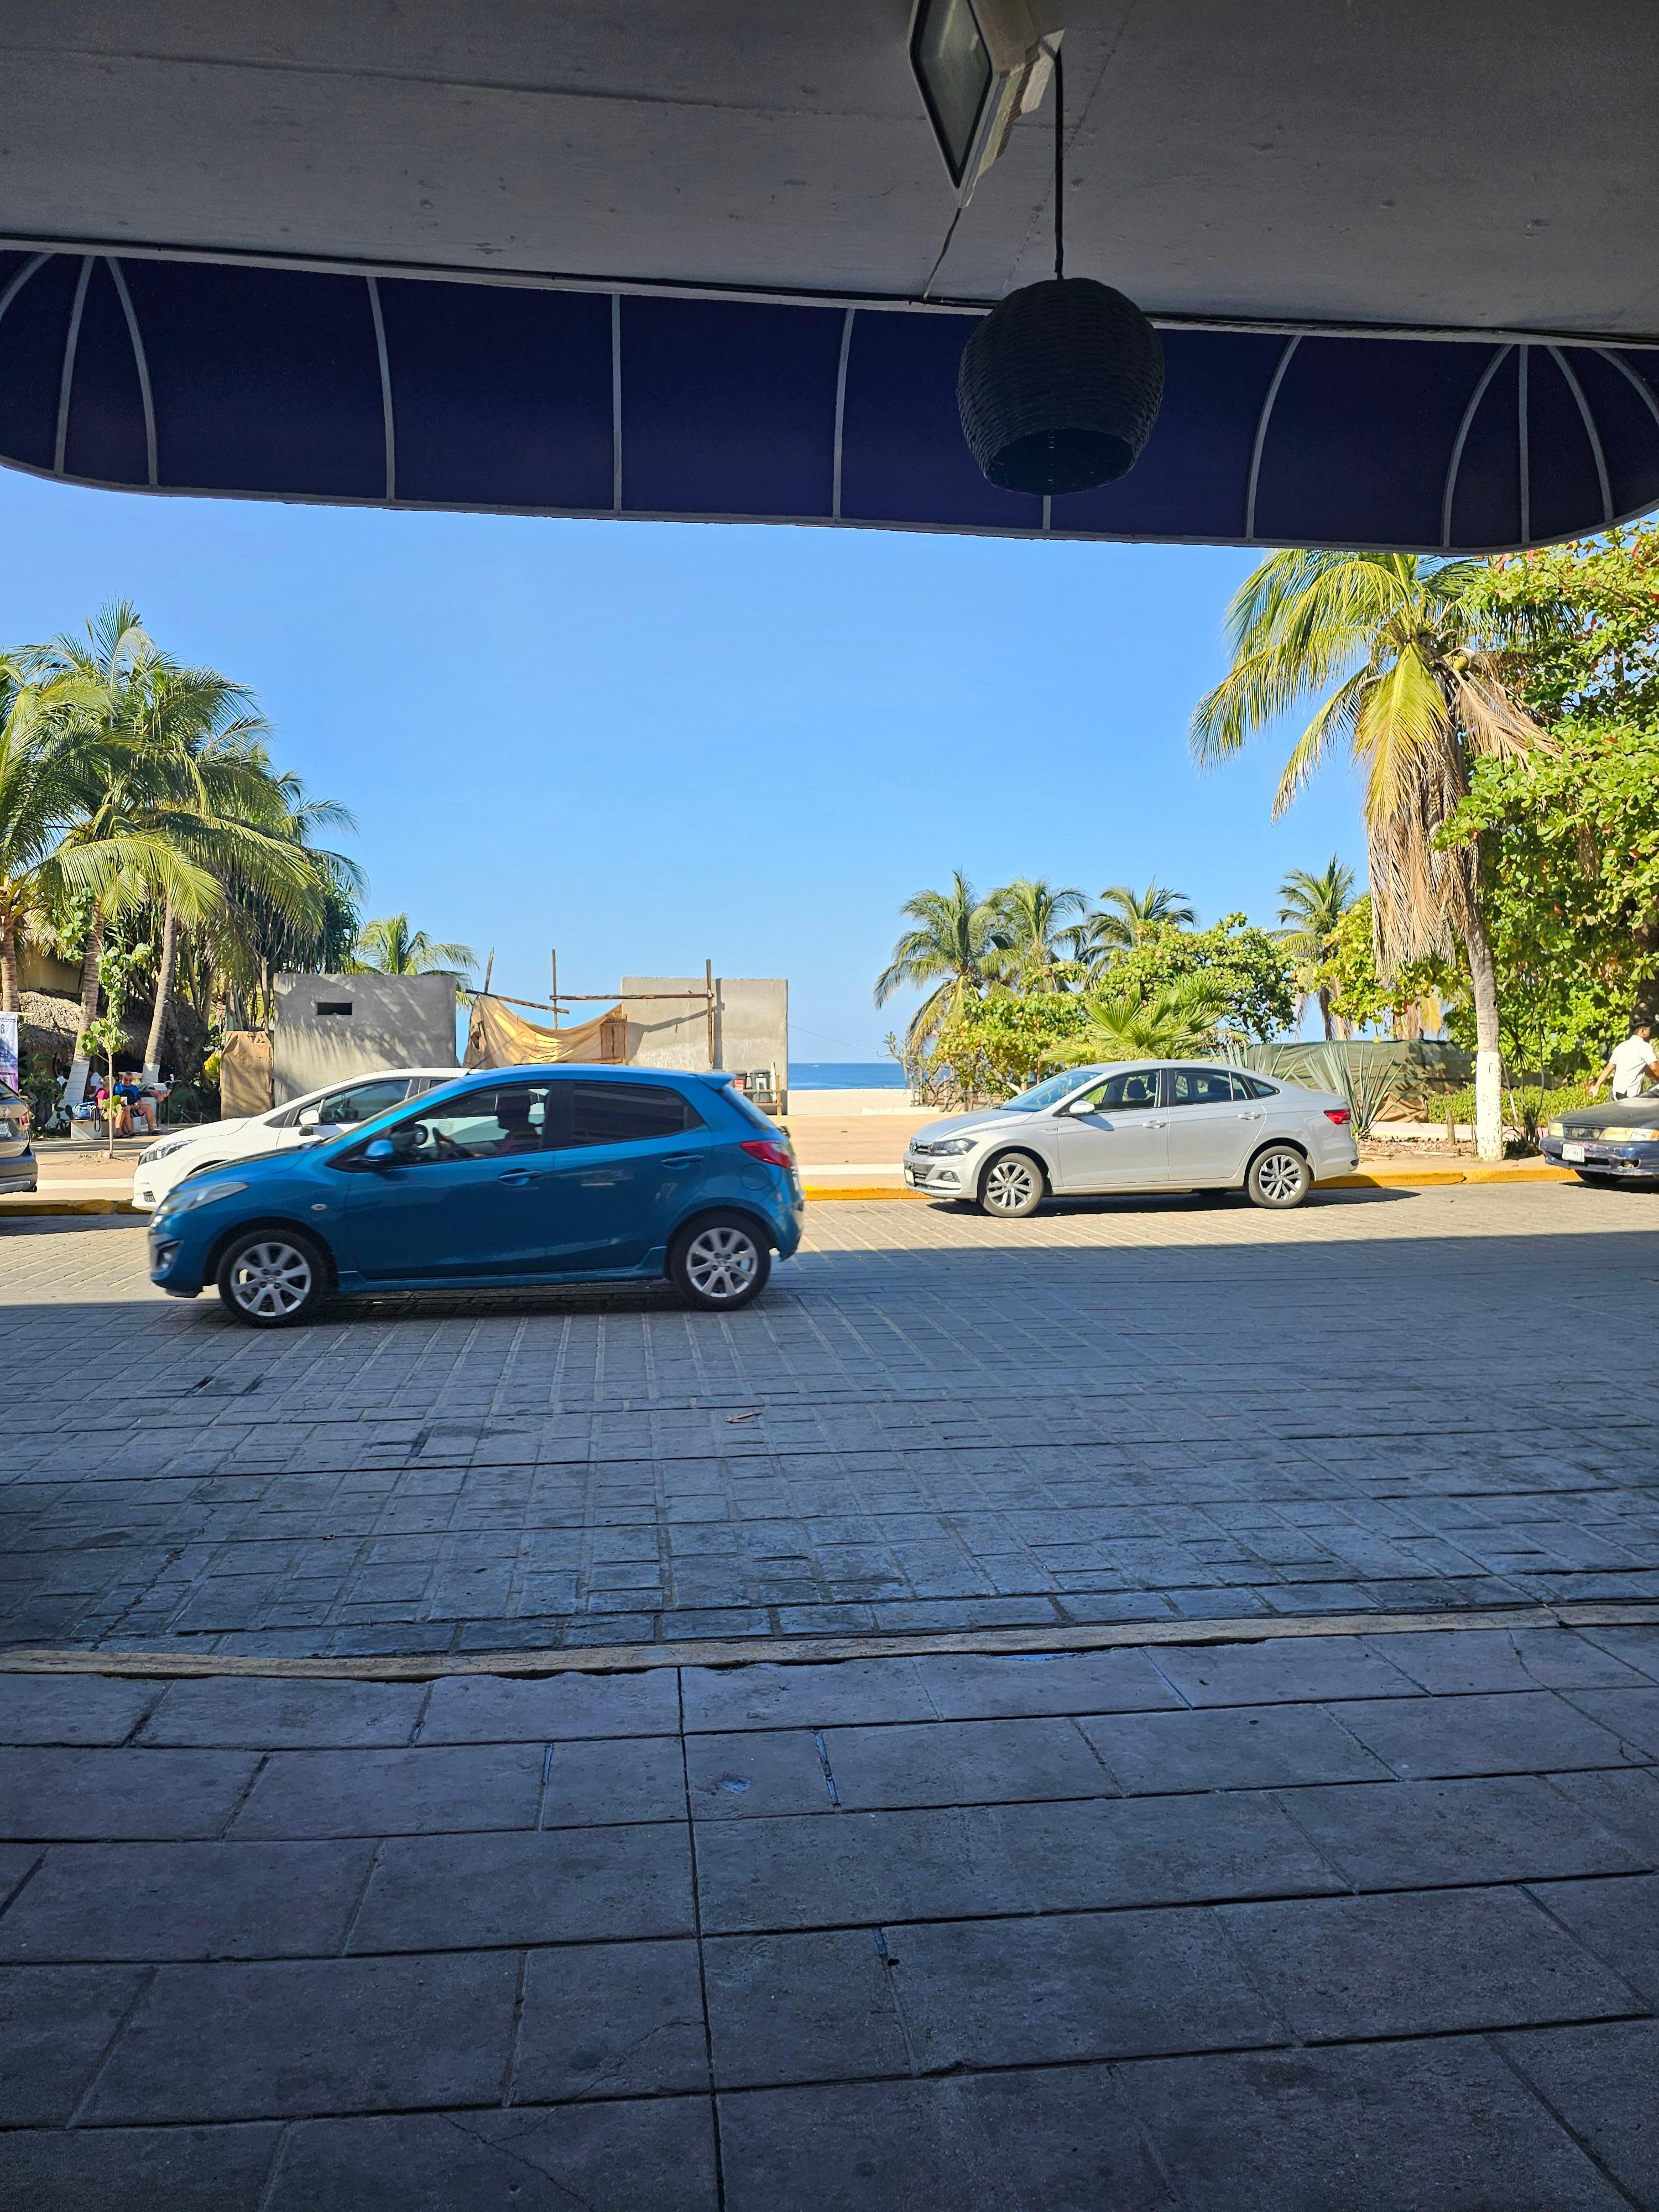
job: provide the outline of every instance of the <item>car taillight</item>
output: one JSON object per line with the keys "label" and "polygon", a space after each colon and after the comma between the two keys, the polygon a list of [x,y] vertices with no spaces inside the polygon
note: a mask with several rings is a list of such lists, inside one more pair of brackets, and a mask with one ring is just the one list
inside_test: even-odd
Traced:
{"label": "car taillight", "polygon": [[1346,1108],[1325,1110],[1325,1119],[1340,1127],[1347,1125],[1352,1118],[1351,1109]]}
{"label": "car taillight", "polygon": [[787,1169],[793,1165],[793,1157],[787,1147],[771,1139],[743,1141],[740,1148],[747,1154],[774,1166]]}

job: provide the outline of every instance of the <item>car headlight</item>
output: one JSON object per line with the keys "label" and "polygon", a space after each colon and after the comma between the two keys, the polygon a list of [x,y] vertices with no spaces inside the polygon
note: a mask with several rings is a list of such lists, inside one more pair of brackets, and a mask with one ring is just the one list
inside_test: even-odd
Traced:
{"label": "car headlight", "polygon": [[183,1212],[210,1204],[242,1191],[248,1187],[245,1182],[238,1180],[192,1186],[186,1184],[170,1194],[165,1212],[169,1218]]}
{"label": "car headlight", "polygon": [[[1620,1141],[1646,1142],[1659,1140],[1659,1127],[1645,1126],[1620,1129],[1615,1133]],[[1615,1133],[1610,1131],[1603,1130],[1604,1138]]]}
{"label": "car headlight", "polygon": [[961,1155],[974,1149],[976,1139],[966,1136],[952,1138],[936,1143],[928,1148],[934,1156]]}
{"label": "car headlight", "polygon": [[1559,1138],[1565,1135],[1565,1125],[1563,1121],[1557,1120],[1547,1124],[1546,1133],[1553,1137]]}
{"label": "car headlight", "polygon": [[195,1140],[191,1135],[181,1135],[152,1145],[140,1155],[139,1165],[149,1165],[185,1148]]}

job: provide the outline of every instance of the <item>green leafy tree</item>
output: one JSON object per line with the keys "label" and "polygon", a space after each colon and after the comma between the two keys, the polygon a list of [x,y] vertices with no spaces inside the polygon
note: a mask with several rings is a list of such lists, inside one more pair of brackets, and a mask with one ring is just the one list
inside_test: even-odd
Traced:
{"label": "green leafy tree", "polygon": [[1273,555],[1246,580],[1228,610],[1234,664],[1194,711],[1191,742],[1201,762],[1221,760],[1301,702],[1321,700],[1285,768],[1273,811],[1282,812],[1335,745],[1346,744],[1362,777],[1379,972],[1391,979],[1403,964],[1435,953],[1465,957],[1477,1037],[1477,1148],[1485,1158],[1502,1155],[1500,1024],[1496,961],[1479,901],[1479,857],[1472,844],[1447,847],[1439,835],[1468,792],[1477,761],[1515,759],[1535,743],[1537,726],[1508,687],[1502,649],[1541,609],[1521,617],[1480,595],[1480,563],[1411,555],[1293,550]]}
{"label": "green leafy tree", "polygon": [[1331,974],[1338,928],[1353,902],[1354,872],[1334,854],[1324,870],[1316,874],[1300,869],[1289,872],[1280,884],[1279,921],[1291,926],[1283,932],[1279,940],[1296,963],[1297,988],[1304,996],[1317,1000],[1327,1042],[1338,1033],[1334,1026]]}
{"label": "green leafy tree", "polygon": [[1570,1056],[1598,1060],[1635,1012],[1659,1015],[1659,528],[1650,526],[1593,543],[1489,564],[1480,592],[1516,632],[1505,673],[1522,700],[1546,726],[1547,740],[1521,757],[1478,763],[1467,795],[1442,834],[1448,845],[1479,852],[1482,904],[1501,967],[1528,978],[1519,992],[1534,1013],[1505,1017],[1511,1030],[1540,1022]]}
{"label": "green leafy tree", "polygon": [[1250,925],[1242,914],[1231,914],[1204,932],[1190,931],[1167,923],[1147,933],[1137,947],[1121,955],[1106,972],[1108,986],[1115,994],[1148,1000],[1196,975],[1205,976],[1220,995],[1220,1009],[1214,1020],[1220,1034],[1263,1042],[1291,1026],[1294,1018],[1294,963],[1271,933]]}
{"label": "green leafy tree", "polygon": [[1009,1096],[1067,1065],[1066,1047],[1087,1019],[1084,1000],[1076,994],[1036,992],[1025,994],[1000,992],[984,999],[969,995],[945,1018],[917,1057],[911,1073],[920,1092],[931,1102],[950,1106]]}
{"label": "green leafy tree", "polygon": [[920,1053],[935,1037],[943,1023],[970,998],[978,998],[999,979],[1009,945],[1002,918],[992,900],[981,900],[960,870],[954,872],[949,890],[923,890],[907,902],[900,911],[915,925],[902,934],[894,945],[891,960],[876,981],[875,1004],[881,1006],[904,987],[933,987],[906,1029],[906,1049]]}

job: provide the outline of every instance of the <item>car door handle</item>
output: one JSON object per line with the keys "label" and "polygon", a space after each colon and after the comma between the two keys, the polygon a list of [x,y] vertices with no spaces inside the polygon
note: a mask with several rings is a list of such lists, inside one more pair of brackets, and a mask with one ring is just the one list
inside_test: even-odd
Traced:
{"label": "car door handle", "polygon": [[522,1187],[538,1182],[541,1178],[539,1173],[525,1170],[512,1170],[501,1174],[498,1178],[498,1182],[515,1187]]}
{"label": "car door handle", "polygon": [[1169,1125],[1165,1121],[1159,1119],[1147,1121],[1140,1125],[1148,1128],[1159,1129],[1165,1128]]}
{"label": "car door handle", "polygon": [[690,1168],[695,1165],[696,1156],[689,1154],[667,1157],[663,1163],[668,1168],[678,1170]]}
{"label": "car door handle", "polygon": [[1263,1114],[1260,1111],[1241,1113],[1236,1117],[1248,1121],[1258,1121],[1264,1118]]}

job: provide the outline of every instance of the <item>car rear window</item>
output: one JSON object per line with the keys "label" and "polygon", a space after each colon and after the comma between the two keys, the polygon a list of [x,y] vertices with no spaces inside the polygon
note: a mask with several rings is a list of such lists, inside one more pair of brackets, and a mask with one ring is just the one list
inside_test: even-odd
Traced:
{"label": "car rear window", "polygon": [[1245,1094],[1255,1100],[1280,1096],[1279,1087],[1255,1076],[1235,1074],[1234,1082],[1242,1087]]}
{"label": "car rear window", "polygon": [[570,1143],[578,1146],[606,1145],[673,1136],[704,1124],[690,1103],[678,1090],[653,1085],[577,1081],[572,1086]]}
{"label": "car rear window", "polygon": [[733,1085],[723,1086],[721,1094],[728,1103],[733,1106],[755,1126],[770,1134],[777,1134],[777,1125],[757,1108],[750,1098]]}

